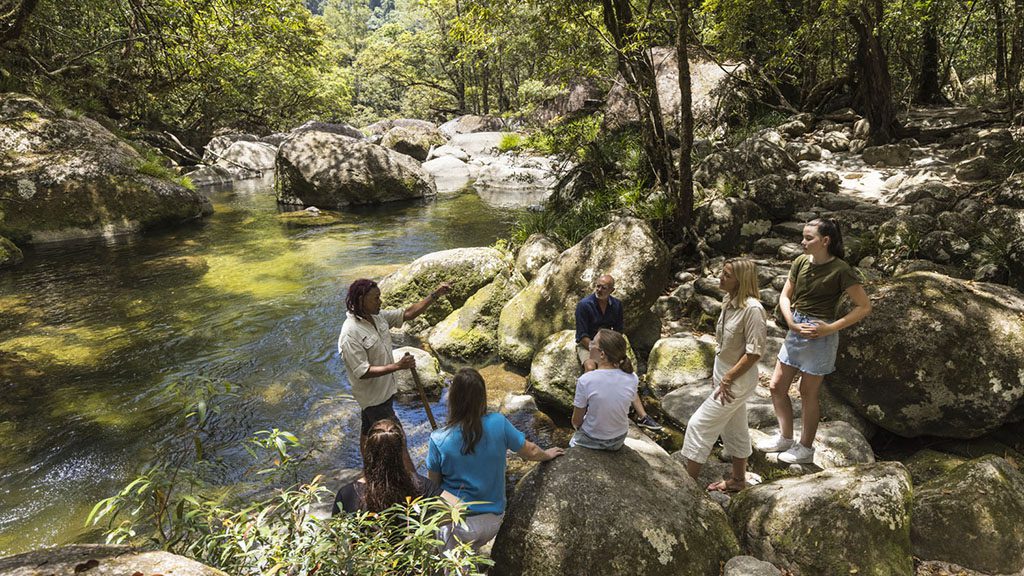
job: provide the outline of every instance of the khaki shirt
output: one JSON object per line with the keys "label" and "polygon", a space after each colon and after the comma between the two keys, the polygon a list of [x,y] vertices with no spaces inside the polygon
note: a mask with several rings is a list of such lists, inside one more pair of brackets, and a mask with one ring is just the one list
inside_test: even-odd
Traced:
{"label": "khaki shirt", "polygon": [[758,300],[751,298],[747,299],[743,308],[737,308],[730,304],[731,300],[727,294],[716,328],[716,335],[718,343],[718,358],[730,368],[736,364],[746,353],[758,355],[763,355],[767,339],[766,319],[767,315],[763,307]]}
{"label": "khaki shirt", "polygon": [[359,318],[349,311],[339,336],[338,347],[351,386],[352,394],[362,409],[381,404],[393,396],[397,391],[397,380],[393,373],[373,378],[361,379],[371,366],[381,366],[393,363],[392,340],[389,328],[399,328],[404,322],[404,310],[383,310],[372,316],[372,322]]}

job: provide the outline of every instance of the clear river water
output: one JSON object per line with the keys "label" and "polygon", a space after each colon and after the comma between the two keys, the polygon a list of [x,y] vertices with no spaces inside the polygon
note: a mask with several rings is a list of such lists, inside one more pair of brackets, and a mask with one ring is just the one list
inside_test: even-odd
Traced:
{"label": "clear river water", "polygon": [[[218,441],[240,442],[258,430],[276,427],[296,433],[305,442],[323,441],[334,449],[320,459],[343,467],[358,467],[358,414],[336,352],[336,340],[344,315],[344,288],[357,277],[378,278],[426,253],[450,248],[488,245],[507,234],[518,210],[508,198],[489,197],[486,202],[471,191],[423,202],[384,206],[346,214],[343,224],[317,228],[288,228],[276,219],[277,205],[266,183],[250,183],[230,191],[211,191],[215,213],[200,224],[144,236],[39,247],[26,252],[26,263],[0,275],[0,557],[44,546],[100,537],[82,525],[93,504],[121,488],[180,426],[178,407],[163,391],[173,383],[209,378],[233,383],[237,395],[225,401]],[[429,430],[423,410],[408,405],[399,411],[413,446],[424,446]],[[222,464],[222,479],[229,483],[241,475],[245,460],[237,454]],[[435,404],[435,414],[444,419],[443,407]]]}

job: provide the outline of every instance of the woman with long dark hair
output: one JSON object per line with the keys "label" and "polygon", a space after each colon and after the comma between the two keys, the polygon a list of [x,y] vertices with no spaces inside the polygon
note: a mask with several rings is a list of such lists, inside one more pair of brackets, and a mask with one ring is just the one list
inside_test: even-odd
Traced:
{"label": "woman with long dark hair", "polygon": [[[820,417],[819,391],[824,377],[834,371],[838,345],[838,332],[857,323],[871,312],[872,306],[859,277],[843,259],[845,255],[841,230],[834,219],[815,219],[804,225],[802,243],[805,253],[795,259],[779,299],[779,307],[789,329],[777,361],[770,385],[773,404],[781,432],[756,446],[760,450],[767,452],[781,452],[779,460],[786,463],[812,463],[815,451],[813,445]],[[799,373],[802,408],[802,433],[798,443],[793,438],[793,408],[787,391]],[[854,306],[846,315],[836,319],[839,301],[845,293]]]}
{"label": "woman with long dark hair", "polygon": [[638,380],[627,354],[628,343],[621,334],[609,329],[600,329],[595,337],[594,342],[597,352],[597,368],[586,372],[577,380],[571,421],[576,431],[570,442],[570,447],[578,446],[602,450],[618,450],[623,444],[627,434],[629,422],[628,411],[637,394]]}
{"label": "woman with long dark hair", "polygon": [[444,496],[447,501],[454,501],[454,496],[443,492],[437,483],[411,471],[405,466],[406,440],[402,427],[392,419],[382,419],[373,424],[367,434],[365,443],[363,476],[358,480],[341,488],[336,496],[333,513],[337,514],[341,510],[351,513],[359,511],[380,512],[395,504],[405,502],[407,498]]}
{"label": "woman with long dark hair", "polygon": [[440,537],[448,547],[454,546],[456,541],[469,542],[475,547],[481,546],[496,535],[504,516],[506,500],[505,491],[506,450],[511,450],[526,460],[539,461],[550,460],[564,453],[560,447],[543,450],[530,441],[501,414],[487,411],[486,387],[482,376],[473,368],[462,368],[454,377],[448,392],[448,420],[446,426],[433,432],[430,437],[427,464],[429,478],[460,500],[469,504],[469,514],[461,524],[442,527]]}

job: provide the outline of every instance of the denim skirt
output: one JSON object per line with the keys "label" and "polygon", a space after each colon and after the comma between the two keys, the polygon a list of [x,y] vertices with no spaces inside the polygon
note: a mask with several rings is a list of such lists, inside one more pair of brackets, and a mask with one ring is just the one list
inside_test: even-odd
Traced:
{"label": "denim skirt", "polygon": [[[778,359],[781,363],[794,367],[807,374],[822,376],[830,374],[834,371],[839,339],[838,331],[823,338],[807,339],[792,330],[788,332],[782,347],[778,355]],[[824,322],[819,319],[813,318],[794,310],[793,317],[795,323],[807,323],[813,321]]]}

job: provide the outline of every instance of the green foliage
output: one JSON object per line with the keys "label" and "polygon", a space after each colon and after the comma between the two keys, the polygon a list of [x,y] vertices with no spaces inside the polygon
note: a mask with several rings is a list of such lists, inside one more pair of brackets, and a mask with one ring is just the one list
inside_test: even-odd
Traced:
{"label": "green foliage", "polygon": [[165,392],[166,400],[180,406],[181,431],[167,439],[158,451],[161,455],[118,493],[97,503],[86,520],[87,525],[106,525],[108,542],[160,547],[236,575],[278,574],[311,575],[477,573],[477,568],[489,564],[467,544],[443,552],[437,539],[438,528],[445,523],[460,522],[466,513],[466,505],[451,506],[439,499],[416,499],[400,503],[378,514],[364,513],[321,519],[309,513],[312,508],[333,498],[318,477],[309,482],[275,489],[281,479],[308,455],[297,436],[278,429],[259,431],[244,446],[256,463],[249,471],[258,482],[248,493],[265,494],[239,502],[228,489],[211,481],[219,464],[216,452],[226,447],[211,441],[217,436],[221,404],[234,396],[232,385],[216,380],[198,378],[170,385]]}
{"label": "green foliage", "polygon": [[195,190],[195,186],[191,179],[185,176],[180,176],[171,168],[166,165],[167,159],[152,152],[148,152],[145,157],[141,160],[137,168],[140,173],[153,177],[173,182],[190,190]]}
{"label": "green foliage", "polygon": [[502,153],[512,151],[521,151],[524,147],[524,138],[519,133],[507,133],[502,135],[501,139],[498,145],[498,151]]}

